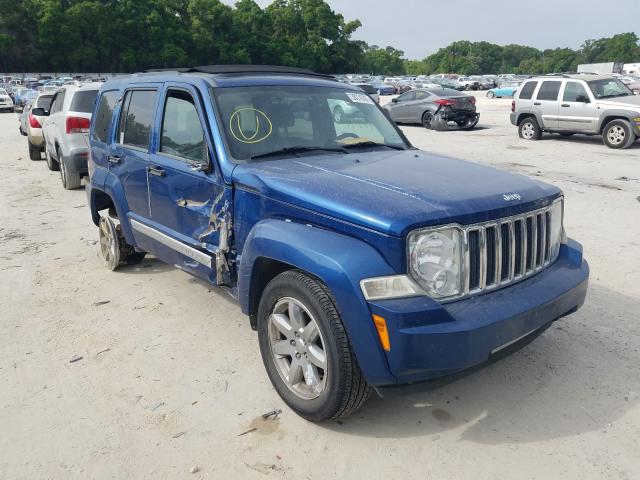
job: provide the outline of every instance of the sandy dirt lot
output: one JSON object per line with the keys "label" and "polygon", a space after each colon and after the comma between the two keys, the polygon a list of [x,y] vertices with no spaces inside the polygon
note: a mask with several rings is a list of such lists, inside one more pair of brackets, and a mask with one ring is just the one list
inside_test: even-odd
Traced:
{"label": "sandy dirt lot", "polygon": [[[469,377],[429,393],[389,400],[374,397],[360,412],[345,421],[317,425],[306,422],[288,410],[271,387],[260,360],[257,337],[233,300],[177,269],[148,257],[141,266],[112,273],[103,268],[83,190],[64,191],[58,174],[47,170],[45,163],[28,160],[26,139],[18,134],[17,114],[0,114],[0,189],[4,206],[0,210],[0,479],[279,478],[306,479],[346,478],[485,479],[639,479],[640,470],[640,142],[627,151],[610,151],[596,138],[547,136],[537,143],[520,140],[508,119],[510,100],[489,100],[479,95],[480,126],[472,132],[430,132],[414,126],[403,127],[417,147],[467,159],[538,178],[562,187],[566,195],[566,227],[569,235],[583,242],[592,273],[587,303],[578,313],[561,320],[525,349]],[[274,409],[284,410],[276,420],[263,421],[260,415]]]}

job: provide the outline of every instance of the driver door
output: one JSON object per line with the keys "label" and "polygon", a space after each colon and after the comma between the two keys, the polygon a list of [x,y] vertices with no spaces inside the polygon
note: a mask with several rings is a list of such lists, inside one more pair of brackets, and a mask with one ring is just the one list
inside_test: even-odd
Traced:
{"label": "driver door", "polygon": [[580,132],[596,132],[598,113],[594,101],[589,95],[582,83],[574,81],[567,81],[564,87],[558,118],[558,128],[563,131]]}
{"label": "driver door", "polygon": [[393,100],[389,105],[389,111],[392,119],[396,122],[407,122],[409,118],[409,102],[415,99],[415,92],[410,91],[403,94],[396,98],[394,103]]}

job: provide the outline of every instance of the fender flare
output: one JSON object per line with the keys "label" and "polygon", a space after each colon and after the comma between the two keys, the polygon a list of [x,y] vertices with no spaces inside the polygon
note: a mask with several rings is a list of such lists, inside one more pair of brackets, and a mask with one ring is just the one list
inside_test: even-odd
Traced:
{"label": "fender flare", "polygon": [[334,299],[362,372],[369,383],[374,384],[390,383],[396,381],[390,371],[385,353],[381,347],[368,304],[361,291],[359,283],[362,278],[396,274],[374,247],[355,238],[307,225],[275,219],[267,219],[255,224],[248,236],[239,261],[238,286],[238,299],[244,314],[251,314],[252,282],[256,278],[254,268],[260,258],[282,262],[316,277],[329,288]]}
{"label": "fender flare", "polygon": [[607,123],[608,123],[607,119],[611,117],[619,118],[624,119],[630,122],[632,127],[636,126],[633,121],[634,116],[633,113],[628,110],[620,109],[609,109],[601,113],[598,122],[596,129],[598,133],[602,134]]}

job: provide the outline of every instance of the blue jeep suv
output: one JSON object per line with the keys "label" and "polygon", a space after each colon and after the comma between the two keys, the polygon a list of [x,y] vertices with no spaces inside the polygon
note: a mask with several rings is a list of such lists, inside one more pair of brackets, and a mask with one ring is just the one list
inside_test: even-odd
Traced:
{"label": "blue jeep suv", "polygon": [[[147,253],[231,292],[256,330],[265,369],[281,398],[300,415],[314,422],[348,415],[360,407],[374,389],[382,395],[419,388],[487,363],[527,343],[560,317],[576,311],[585,301],[589,272],[580,244],[566,237],[563,226],[563,195],[559,189],[536,180],[460,160],[438,156],[415,149],[375,102],[358,88],[306,70],[259,66],[211,66],[136,74],[112,79],[101,86],[91,124],[88,197],[93,221],[98,227],[102,254],[109,269],[139,262]],[[349,116],[336,119],[332,111],[336,105],[348,105]]]}

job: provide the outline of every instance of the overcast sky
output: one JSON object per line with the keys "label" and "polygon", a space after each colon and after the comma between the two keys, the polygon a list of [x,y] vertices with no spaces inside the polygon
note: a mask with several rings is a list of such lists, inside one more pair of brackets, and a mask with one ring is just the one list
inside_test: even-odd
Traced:
{"label": "overcast sky", "polygon": [[[363,25],[353,37],[380,46],[390,45],[404,51],[407,58],[421,59],[456,40],[487,41],[499,44],[515,43],[540,48],[568,47],[577,48],[584,40],[610,36],[617,33],[633,31],[640,35],[640,0],[537,0],[533,2],[482,0],[433,1],[423,0],[325,0],[338,13],[342,13],[346,20],[359,19]],[[263,7],[269,4],[271,0],[256,0]],[[235,0],[222,0],[226,3],[234,5]]]}

